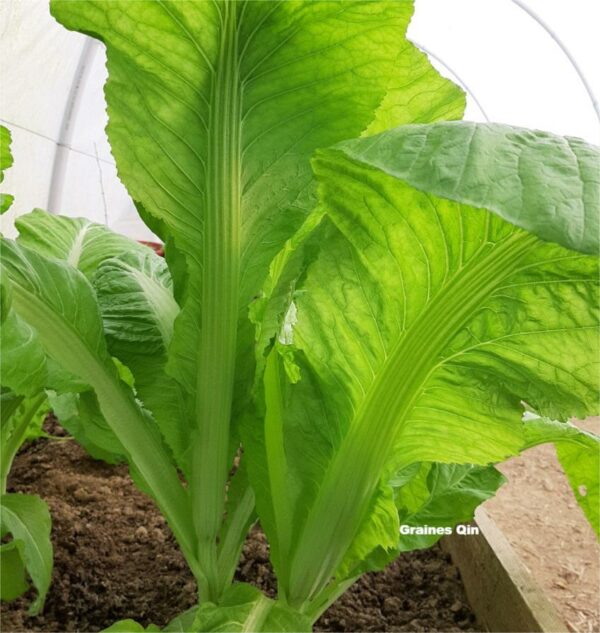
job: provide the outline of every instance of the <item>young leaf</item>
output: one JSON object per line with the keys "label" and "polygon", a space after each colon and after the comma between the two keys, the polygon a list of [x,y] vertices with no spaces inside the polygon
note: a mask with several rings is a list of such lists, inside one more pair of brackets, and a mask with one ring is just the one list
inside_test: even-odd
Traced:
{"label": "young leaf", "polygon": [[23,396],[20,396],[8,388],[4,387],[0,387],[0,427],[3,433],[8,424],[12,415],[16,412],[23,400]]}
{"label": "young leaf", "polygon": [[35,615],[41,610],[51,581],[52,563],[52,546],[50,539],[51,519],[46,503],[36,496],[20,494],[3,494],[0,498],[0,527],[2,535],[10,534],[26,569],[37,591],[37,596],[29,609],[29,615]]}
{"label": "young leaf", "polygon": [[[4,494],[7,488],[8,476],[14,459],[20,448],[26,439],[39,437],[42,433],[41,428],[48,411],[46,394],[43,390],[30,397],[16,399],[8,403],[8,416],[2,411],[2,441],[0,445],[0,494]],[[5,397],[1,401],[4,406]]]}
{"label": "young leaf", "polygon": [[255,500],[254,492],[249,483],[245,464],[242,460],[241,464],[230,478],[227,491],[226,515],[219,534],[218,558],[219,576],[223,590],[231,583],[235,572],[246,537],[251,526],[256,521]]}
{"label": "young leaf", "polygon": [[[11,140],[11,135],[9,130],[0,124],[0,183],[2,183],[4,179],[4,171],[12,166],[13,162],[12,154],[10,150]],[[0,193],[0,215],[8,210],[12,204],[14,197],[9,194]]]}

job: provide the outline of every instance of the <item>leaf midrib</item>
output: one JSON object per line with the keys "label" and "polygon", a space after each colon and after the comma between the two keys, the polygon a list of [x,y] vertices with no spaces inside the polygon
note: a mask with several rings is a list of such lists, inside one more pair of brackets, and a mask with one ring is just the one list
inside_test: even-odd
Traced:
{"label": "leaf midrib", "polygon": [[80,260],[83,252],[86,235],[90,227],[90,223],[84,223],[76,233],[66,258],[67,263],[74,268],[79,268]]}
{"label": "leaf midrib", "polygon": [[201,329],[197,359],[195,416],[198,432],[193,451],[193,472],[190,484],[194,506],[194,524],[198,537],[200,562],[207,570],[209,581],[216,585],[217,537],[223,517],[229,453],[229,432],[235,372],[239,299],[241,202],[241,84],[239,74],[237,4],[225,2],[221,4],[223,22],[219,55],[212,81],[208,144],[208,157],[203,237]]}

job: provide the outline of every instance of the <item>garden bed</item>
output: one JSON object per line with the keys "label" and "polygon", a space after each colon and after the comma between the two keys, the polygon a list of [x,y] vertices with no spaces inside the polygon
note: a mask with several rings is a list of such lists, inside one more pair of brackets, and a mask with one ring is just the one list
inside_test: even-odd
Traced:
{"label": "garden bed", "polygon": [[[15,462],[10,483],[11,491],[39,493],[48,503],[52,512],[55,565],[53,579],[43,615],[27,619],[27,600],[23,598],[9,605],[2,604],[1,627],[5,633],[21,631],[99,631],[119,619],[130,617],[146,624],[152,622],[161,625],[195,603],[195,584],[163,518],[150,501],[133,486],[125,466],[111,466],[91,459],[71,440],[57,441],[39,440],[24,449]],[[366,575],[323,615],[315,629],[321,631],[478,631],[457,570],[452,564],[448,554],[435,547],[429,550],[406,554],[384,571]],[[272,595],[275,583],[268,562],[268,550],[262,533],[256,529],[247,541],[237,574],[239,579],[249,581]],[[53,432],[60,433],[60,427],[54,426]]]}
{"label": "garden bed", "polygon": [[[519,457],[514,458],[498,467],[510,480],[493,499],[486,502],[485,509],[498,526],[564,621],[569,631],[580,633],[593,633],[600,630],[600,604],[597,597],[600,584],[600,548],[595,534],[576,501],[556,456],[555,448],[550,445],[543,445],[530,450]],[[600,418],[596,417],[576,424],[593,433],[600,433]]]}

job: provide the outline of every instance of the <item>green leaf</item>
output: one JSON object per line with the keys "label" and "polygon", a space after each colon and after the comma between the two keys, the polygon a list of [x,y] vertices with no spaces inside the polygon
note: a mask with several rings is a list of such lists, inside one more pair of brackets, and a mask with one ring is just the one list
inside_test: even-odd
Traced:
{"label": "green leaf", "polygon": [[[210,251],[202,254],[203,230],[209,231],[207,220],[218,210],[211,207],[210,179],[222,142],[217,133],[237,132],[241,138],[241,155],[227,156],[232,188],[243,186],[238,230],[240,234],[242,306],[260,289],[270,261],[313,204],[309,200],[312,179],[308,159],[316,147],[360,134],[372,122],[375,110],[390,125],[463,115],[464,95],[455,85],[439,76],[421,52],[403,38],[412,12],[412,3],[307,2],[236,5],[235,16],[223,4],[163,2],[66,2],[54,0],[51,5],[52,14],[68,28],[85,31],[103,40],[107,46],[109,73],[107,96],[110,121],[108,131],[122,180],[145,213],[163,222],[186,254],[193,277]],[[230,90],[231,111],[219,106],[221,91]],[[219,119],[228,117],[234,123],[224,132]],[[132,134],[139,139],[143,152],[131,145]],[[213,129],[208,125],[213,109],[217,114]],[[218,65],[219,50],[227,51],[222,64]],[[137,24],[133,38],[128,25]],[[370,35],[377,30],[377,45]]]}
{"label": "green leaf", "polygon": [[201,605],[197,610],[195,620],[191,630],[206,633],[240,633],[244,632],[279,633],[292,632],[297,633],[308,632],[312,630],[312,623],[309,618],[275,601],[268,598],[259,590],[251,585],[238,583],[231,586],[227,589],[218,605],[207,603]]}
{"label": "green leaf", "polygon": [[86,277],[91,278],[99,264],[106,259],[126,253],[137,253],[141,255],[149,251],[149,248],[114,232],[102,225],[91,222],[84,218],[74,218],[55,215],[37,209],[16,219],[15,224],[19,232],[18,243],[45,256],[65,261],[71,266],[80,270]]}
{"label": "green leaf", "polygon": [[[401,530],[412,527],[444,528],[451,531],[457,524],[471,521],[478,505],[495,494],[506,479],[492,466],[484,466],[432,463],[413,464],[395,474],[390,482],[384,486],[374,500],[376,507],[371,510],[368,516],[336,574],[336,581],[354,577],[366,572],[382,569],[402,552],[431,547],[444,534],[403,534]],[[373,549],[373,543],[379,544]]]}
{"label": "green leaf", "polygon": [[[8,476],[14,459],[25,440],[43,436],[42,425],[48,411],[47,399],[44,391],[40,391],[30,397],[18,398],[8,402],[8,416],[2,411],[2,441],[0,445],[0,494],[4,494],[7,488]],[[3,397],[2,404],[6,401]]]}
{"label": "green leaf", "polygon": [[51,581],[52,565],[52,546],[50,539],[51,520],[47,506],[43,500],[36,496],[20,494],[5,494],[0,497],[0,520],[2,534],[11,534],[16,547],[38,594],[28,611],[29,615],[35,615],[41,610]]}
{"label": "green leaf", "polygon": [[124,461],[127,456],[127,452],[101,413],[97,399],[93,391],[87,391],[79,394],[49,392],[49,401],[51,408],[61,424],[94,459],[99,459],[109,463],[118,463]]}
{"label": "green leaf", "polygon": [[23,400],[23,397],[18,395],[6,387],[0,387],[0,427],[4,433],[7,424],[9,423],[11,417],[18,409]]}
{"label": "green leaf", "polygon": [[359,139],[341,143],[339,147],[346,155],[404,181],[419,190],[461,203],[484,208],[546,240],[586,253],[598,254],[600,250],[600,188],[597,183],[600,170],[600,148],[592,146],[577,138],[561,137],[546,132],[526,130],[505,125],[464,122],[443,122],[432,126],[418,125],[405,126],[370,139]]}
{"label": "green leaf", "polygon": [[[11,140],[11,135],[9,130],[0,124],[0,183],[2,183],[4,179],[4,171],[12,166],[13,162],[12,154],[10,150]],[[0,193],[0,215],[9,209],[14,199],[13,195]]]}
{"label": "green leaf", "polygon": [[121,381],[115,365],[106,348],[101,319],[93,290],[83,274],[61,261],[49,258],[4,239],[1,251],[3,268],[11,282],[13,293],[13,308],[36,332],[48,355],[67,371],[79,377],[94,389],[102,414],[127,452],[129,459],[136,467],[168,521],[182,548],[193,564],[195,539],[192,533],[189,500],[154,424],[137,404],[130,387]]}
{"label": "green leaf", "polygon": [[195,606],[176,616],[173,620],[172,619],[169,623],[163,630],[170,633],[188,633],[192,630],[192,626],[195,618],[198,607]]}
{"label": "green leaf", "polygon": [[47,356],[36,332],[19,315],[17,311],[11,309],[11,282],[5,274],[0,285],[2,312],[0,335],[0,372],[2,376],[2,385],[11,388],[19,394],[34,396],[46,388],[64,391],[78,392],[88,388],[80,379],[62,368],[51,358]]}
{"label": "green leaf", "polygon": [[15,540],[9,542],[0,545],[0,600],[5,601],[12,601],[26,592],[29,587],[27,580],[25,567]]}
{"label": "green leaf", "polygon": [[[472,521],[476,508],[485,500],[491,498],[505,481],[504,476],[492,466],[483,466],[432,463],[421,465],[419,476],[395,491],[395,499],[400,515],[400,524],[408,526],[428,526],[452,528],[458,524]],[[405,551],[428,547],[440,539],[439,535],[401,535],[398,550]]]}
{"label": "green leaf", "polygon": [[[320,152],[312,164],[320,182],[320,199],[328,217],[323,243],[327,244],[296,287],[294,302],[297,318],[292,334],[301,381],[284,385],[282,394],[288,500],[294,508],[294,548],[280,556],[290,561],[290,586],[284,588],[291,604],[297,606],[322,591],[351,546],[387,473],[420,461],[483,465],[498,462],[518,452],[523,445],[522,400],[543,414],[562,419],[594,413],[597,408],[598,259],[542,241],[492,213],[419,191],[394,176],[397,161],[403,165],[404,154],[381,150],[379,170],[367,146],[385,142],[375,139]],[[272,486],[258,470],[249,470],[258,500],[274,504]],[[545,192],[537,179],[524,179],[518,197],[531,201]],[[564,183],[556,172],[552,186],[562,200],[573,194],[571,172],[564,172]],[[258,503],[259,515],[270,540],[278,536],[274,524]],[[468,161],[461,182],[470,182],[472,172],[485,175],[484,167]],[[480,189],[481,198],[470,200],[477,207],[485,205],[489,189]],[[598,216],[599,208],[586,206],[588,217]]]}
{"label": "green leaf", "polygon": [[4,171],[13,165],[13,157],[10,150],[11,140],[11,132],[4,126],[0,125],[0,183],[3,182],[4,176]]}
{"label": "green leaf", "polygon": [[0,193],[0,215],[7,211],[11,207],[14,200],[14,195],[8,194]]}
{"label": "green leaf", "polygon": [[400,532],[399,509],[396,504],[392,487],[386,483],[381,485],[378,493],[374,495],[367,516],[359,530],[336,573],[336,584],[356,577],[368,571],[381,570],[397,557],[401,550],[402,539]]}
{"label": "green leaf", "polygon": [[11,309],[10,288],[10,283],[8,279],[4,279],[0,286],[0,291],[2,295],[2,324],[0,328],[0,374],[3,387],[7,387],[17,394],[21,395],[30,396],[37,394],[46,386],[48,375],[46,356],[35,331]]}
{"label": "green leaf", "polygon": [[[255,352],[258,369],[257,378],[259,383],[264,367],[266,351],[275,339],[281,335],[283,322],[293,300],[296,284],[310,262],[314,260],[321,245],[323,234],[320,226],[325,212],[318,207],[307,218],[299,229],[286,243],[270,264],[269,273],[260,294],[251,304],[249,310],[250,321],[255,325]],[[278,351],[283,352],[281,346]]]}
{"label": "green leaf", "polygon": [[599,483],[600,461],[600,441],[598,437],[588,438],[585,446],[575,446],[568,442],[560,442],[556,444],[558,458],[567,476],[576,499],[599,538],[600,538],[600,504]]}
{"label": "green leaf", "polygon": [[152,414],[173,454],[180,469],[189,476],[190,470],[189,461],[190,429],[193,425],[187,410],[183,391],[178,383],[166,373],[167,353],[172,338],[174,322],[179,310],[172,293],[171,277],[164,259],[147,249],[145,253],[130,253],[117,258],[107,259],[99,266],[93,281],[101,312],[110,352],[121,360],[132,372],[135,383],[136,396]]}
{"label": "green leaf", "polygon": [[583,430],[567,422],[560,422],[530,414],[526,416],[525,427],[525,448],[548,442],[554,442],[559,460],[566,474],[576,499],[596,533],[600,538],[600,437],[592,433]]}
{"label": "green leaf", "polygon": [[419,525],[426,524],[440,526],[450,526],[471,520],[477,506],[488,498],[492,497],[505,481],[504,476],[492,466],[482,466],[432,463],[434,464],[421,464],[419,476],[424,479],[424,496],[414,494],[414,479],[404,486],[398,488],[395,497],[396,504],[400,510],[401,522],[411,525]]}
{"label": "green leaf", "polygon": [[147,628],[131,619],[125,619],[114,623],[109,627],[103,630],[104,632],[119,633],[132,633],[155,632],[161,631],[160,627],[150,624]]}
{"label": "green leaf", "polygon": [[93,282],[97,295],[107,336],[114,346],[125,355],[139,353],[140,348],[147,350],[146,355],[155,354],[165,354],[173,334],[173,325],[179,309],[172,293],[171,276],[164,260],[146,248],[147,252],[126,254],[122,256],[104,260],[96,272]]}

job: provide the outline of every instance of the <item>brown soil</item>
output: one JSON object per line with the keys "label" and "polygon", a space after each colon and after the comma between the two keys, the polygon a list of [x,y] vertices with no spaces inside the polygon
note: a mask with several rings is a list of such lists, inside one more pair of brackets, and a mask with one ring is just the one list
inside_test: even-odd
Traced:
{"label": "brown soil", "polygon": [[[508,484],[503,486],[496,497],[486,502],[485,509],[503,531],[538,583],[554,604],[570,630],[577,633],[593,633],[600,630],[600,547],[593,531],[576,501],[556,456],[555,448],[549,444],[528,451],[523,455],[510,461],[499,467],[509,480]],[[600,433],[600,418],[591,418],[579,424],[596,433]]]}
{"label": "brown soil", "polygon": [[[195,584],[164,520],[149,500],[134,487],[124,466],[114,467],[92,460],[72,441],[39,440],[25,449],[15,460],[9,491],[40,494],[49,504],[53,520],[54,566],[53,581],[42,616],[26,617],[27,596],[1,607],[1,630],[6,633],[20,631],[99,631],[119,619],[132,618],[147,625],[151,622],[162,626],[179,613],[195,603]],[[366,575],[323,615],[315,628],[319,631],[473,631],[475,619],[466,600],[458,572],[444,552],[436,548],[404,555],[383,572]],[[268,546],[261,532],[256,530],[248,538],[237,574],[237,579],[251,582],[272,595],[275,583],[268,561]]]}

